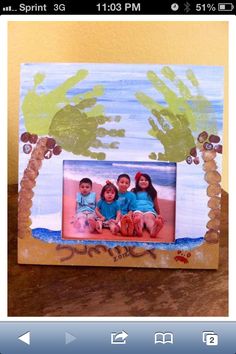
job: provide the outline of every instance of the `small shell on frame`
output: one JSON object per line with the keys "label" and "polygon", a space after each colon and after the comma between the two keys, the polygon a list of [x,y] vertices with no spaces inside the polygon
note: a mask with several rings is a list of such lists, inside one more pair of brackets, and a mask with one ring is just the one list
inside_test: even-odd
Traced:
{"label": "small shell on frame", "polygon": [[205,162],[203,165],[203,169],[205,172],[214,171],[217,169],[217,165],[215,161],[216,160],[212,160]]}
{"label": "small shell on frame", "polygon": [[204,178],[207,183],[211,184],[215,184],[221,182],[221,174],[220,176],[219,172],[215,171],[210,171],[206,173],[205,174]]}
{"label": "small shell on frame", "polygon": [[27,208],[21,204],[20,206],[19,204],[18,215],[18,220],[23,219],[29,218],[30,214],[31,216],[31,212],[30,208]]}
{"label": "small shell on frame", "polygon": [[19,194],[18,203],[19,210],[29,210],[32,206],[33,203],[31,198],[26,198],[25,199],[24,194]]}
{"label": "small shell on frame", "polygon": [[218,232],[213,230],[208,230],[210,231],[207,231],[204,237],[204,240],[205,238],[206,242],[211,243],[215,243],[215,244],[219,242],[219,234]]}
{"label": "small shell on frame", "polygon": [[214,218],[216,219],[213,219],[209,220],[206,226],[209,229],[213,229],[211,230],[218,231],[220,228],[220,219]]}
{"label": "small shell on frame", "polygon": [[215,159],[216,155],[216,151],[214,150],[205,150],[207,151],[202,151],[202,158],[205,162]]}
{"label": "small shell on frame", "polygon": [[44,150],[46,149],[36,148],[35,148],[32,153],[31,156],[31,158],[38,160],[42,160],[44,157]]}
{"label": "small shell on frame", "polygon": [[28,166],[31,169],[35,171],[37,171],[41,168],[42,164],[42,160],[38,159],[33,159],[29,161]]}
{"label": "small shell on frame", "polygon": [[37,177],[39,173],[38,171],[33,170],[29,168],[26,168],[24,172],[24,176],[31,180],[35,180]]}
{"label": "small shell on frame", "polygon": [[30,237],[32,236],[32,232],[30,227],[24,228],[19,227],[18,230],[18,237],[22,239],[26,237]]}
{"label": "small shell on frame", "polygon": [[209,213],[208,214],[209,218],[212,219],[216,219],[214,218],[220,219],[221,215],[221,211],[218,207],[217,209],[211,209]]}
{"label": "small shell on frame", "polygon": [[34,180],[32,180],[26,177],[23,177],[20,183],[21,187],[27,189],[31,189],[35,187],[36,183],[36,181]]}
{"label": "small shell on frame", "polygon": [[207,190],[207,194],[209,197],[213,197],[219,195],[221,192],[221,188],[220,184],[212,184],[208,186]]}
{"label": "small shell on frame", "polygon": [[44,138],[40,138],[40,140],[38,141],[37,148],[39,144],[40,147],[46,147],[47,141],[48,138],[46,137],[42,137]]}
{"label": "small shell on frame", "polygon": [[221,203],[221,198],[216,196],[212,197],[211,197],[208,202],[207,206],[212,209],[216,209],[220,207]]}
{"label": "small shell on frame", "polygon": [[19,199],[32,199],[34,195],[34,192],[33,191],[29,189],[24,189],[26,188],[22,187],[19,193]]}
{"label": "small shell on frame", "polygon": [[26,219],[19,219],[18,223],[18,227],[19,229],[23,229],[25,228],[27,229],[30,225],[31,227],[32,222],[31,218],[26,218],[28,219],[24,218]]}

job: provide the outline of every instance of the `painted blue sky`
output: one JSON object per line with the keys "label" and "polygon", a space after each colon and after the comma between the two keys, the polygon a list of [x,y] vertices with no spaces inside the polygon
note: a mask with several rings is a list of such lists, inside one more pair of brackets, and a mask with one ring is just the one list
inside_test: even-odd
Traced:
{"label": "painted blue sky", "polygon": [[[159,141],[147,134],[150,127],[148,120],[151,113],[136,100],[135,93],[141,91],[152,97],[159,103],[165,104],[162,95],[154,89],[146,77],[147,71],[152,70],[162,77],[161,70],[164,65],[125,64],[58,63],[31,63],[21,65],[20,121],[20,134],[25,131],[24,122],[21,109],[23,99],[26,94],[33,86],[33,76],[37,73],[43,73],[47,76],[38,89],[38,94],[49,92],[82,68],[89,71],[88,77],[68,92],[68,97],[91,89],[96,85],[105,85],[105,94],[97,99],[99,103],[104,105],[106,115],[120,115],[122,119],[119,123],[107,123],[106,128],[125,128],[125,138],[112,138],[108,137],[102,138],[103,142],[120,141],[119,149],[111,150],[98,150],[106,152],[106,159],[110,161],[137,161],[150,162],[148,156],[151,151],[162,152],[163,148]],[[185,162],[177,165],[177,185],[180,192],[177,191],[177,202],[178,206],[176,222],[177,237],[201,237],[205,229],[208,212],[207,208],[206,185],[203,178],[203,172],[200,166],[189,166]],[[61,222],[63,160],[84,160],[87,159],[64,151],[59,157],[53,157],[53,160],[44,161],[35,189],[34,205],[32,210],[33,220],[33,225],[40,220],[42,227],[50,226],[49,220],[53,218],[54,222],[54,230],[60,230]],[[213,114],[209,115],[209,119],[217,122],[219,134],[222,135],[223,106],[223,67],[180,65],[170,65],[180,79],[194,91],[186,78],[186,70],[192,69],[198,79],[201,89],[201,93],[211,102],[213,109]],[[27,165],[28,156],[22,153],[22,143],[20,146],[19,178]],[[169,87],[177,92],[173,84],[168,82]],[[221,167],[221,160],[217,164]]]}

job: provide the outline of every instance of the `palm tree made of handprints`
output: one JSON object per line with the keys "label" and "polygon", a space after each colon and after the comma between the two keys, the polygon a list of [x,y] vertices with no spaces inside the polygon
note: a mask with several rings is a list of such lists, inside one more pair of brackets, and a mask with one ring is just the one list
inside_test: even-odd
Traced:
{"label": "palm tree made of handprints", "polygon": [[68,98],[68,91],[73,87],[86,78],[89,74],[87,70],[79,70],[77,73],[52,90],[46,93],[40,94],[37,92],[39,87],[45,79],[45,75],[41,73],[34,74],[34,85],[32,89],[28,91],[24,98],[22,105],[22,110],[26,131],[21,136],[21,140],[24,144],[23,151],[30,156],[27,167],[24,171],[23,177],[20,183],[18,218],[18,227],[19,231],[18,235],[22,238],[27,235],[31,235],[31,221],[30,217],[32,204],[32,199],[34,195],[33,189],[36,184],[36,179],[38,175],[44,159],[49,159],[54,155],[59,155],[63,149],[74,154],[98,160],[104,160],[107,155],[103,152],[95,151],[101,149],[118,149],[119,145],[119,141],[114,141],[110,143],[105,143],[100,139],[106,136],[123,138],[125,134],[125,129],[108,129],[102,126],[110,122],[120,122],[121,116],[110,117],[105,115],[103,105],[97,103],[97,98],[105,93],[102,85],[94,86],[92,90],[75,95],[71,98]]}
{"label": "palm tree made of handprints", "polygon": [[164,151],[150,152],[149,159],[156,160],[178,162],[184,161],[187,157],[192,149],[196,148],[196,142],[195,135],[205,130],[215,135],[217,131],[216,121],[217,123],[216,115],[210,101],[203,95],[199,82],[193,71],[190,69],[186,70],[185,77],[185,81],[181,78],[168,66],[164,66],[161,70],[162,78],[153,71],[147,71],[147,79],[151,85],[164,99],[163,103],[158,102],[158,99],[150,96],[143,92],[136,92],[136,98],[151,114],[148,120],[150,127],[149,134],[156,139],[160,141]]}

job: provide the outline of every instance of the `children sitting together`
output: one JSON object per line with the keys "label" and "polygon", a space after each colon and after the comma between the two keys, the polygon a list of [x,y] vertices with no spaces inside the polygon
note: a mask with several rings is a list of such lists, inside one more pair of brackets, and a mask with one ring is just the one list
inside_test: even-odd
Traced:
{"label": "children sitting together", "polygon": [[76,215],[74,225],[78,232],[84,232],[87,225],[90,233],[96,232],[101,234],[103,228],[110,229],[111,233],[115,235],[119,232],[124,236],[131,236],[142,237],[144,227],[149,233],[151,238],[155,238],[164,225],[164,221],[160,213],[157,196],[157,192],[153,186],[150,176],[144,173],[138,172],[135,176],[135,188],[128,192],[131,180],[128,174],[123,174],[119,175],[116,182],[117,186],[108,180],[102,189],[99,202],[96,201],[96,195],[92,190],[92,181],[88,178],[81,179],[79,185],[79,191],[76,196]]}

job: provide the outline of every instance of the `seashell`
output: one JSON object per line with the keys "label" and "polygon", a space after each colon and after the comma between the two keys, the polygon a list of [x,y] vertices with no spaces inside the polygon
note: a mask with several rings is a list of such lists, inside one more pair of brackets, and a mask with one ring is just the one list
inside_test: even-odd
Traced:
{"label": "seashell", "polygon": [[220,138],[219,136],[211,134],[209,137],[209,141],[212,143],[219,143],[221,139]]}
{"label": "seashell", "polygon": [[207,205],[208,205],[208,207],[212,209],[216,209],[220,207],[221,203],[221,198],[216,196],[215,196],[211,198],[210,198]]}
{"label": "seashell", "polygon": [[210,212],[208,214],[209,218],[212,219],[216,218],[220,219],[221,215],[221,211],[218,207],[218,209],[214,209],[210,210]]}
{"label": "seashell", "polygon": [[27,220],[31,220],[30,217],[30,213],[26,213],[20,212],[18,215],[18,225],[22,223],[25,223],[29,221]]}
{"label": "seashell", "polygon": [[220,184],[212,184],[208,186],[207,191],[207,195],[210,197],[216,196],[220,194],[221,192],[221,188]]}
{"label": "seashell", "polygon": [[193,147],[190,151],[190,155],[194,157],[198,156],[197,155],[197,151],[196,147]]}
{"label": "seashell", "polygon": [[42,160],[32,159],[34,160],[30,160],[28,164],[28,167],[33,170],[36,171],[37,171],[41,168],[42,164]]}
{"label": "seashell", "polygon": [[25,234],[24,231],[25,230],[18,229],[18,237],[22,239],[23,239]]}
{"label": "seashell", "polygon": [[58,145],[56,145],[53,149],[53,154],[57,156],[58,155],[62,152],[62,147]]}
{"label": "seashell", "polygon": [[56,144],[56,140],[53,138],[47,138],[46,147],[49,149],[53,149]]}
{"label": "seashell", "polygon": [[22,194],[21,196],[19,196],[18,204],[19,208],[19,210],[27,210],[31,208],[33,203],[32,204],[32,199],[30,198],[24,199],[26,198],[22,198]]}
{"label": "seashell", "polygon": [[36,184],[35,180],[30,180],[29,178],[25,177],[23,177],[20,183],[21,187],[25,188],[26,189],[30,189],[34,188]]}
{"label": "seashell", "polygon": [[217,167],[215,160],[211,160],[206,162],[203,164],[203,169],[205,172],[214,171],[218,168]]}
{"label": "seashell", "polygon": [[212,150],[213,148],[213,144],[206,142],[203,144],[203,148],[206,150]]}
{"label": "seashell", "polygon": [[33,191],[29,189],[24,189],[26,188],[22,187],[19,193],[19,198],[22,199],[32,199],[34,195],[34,192]]}
{"label": "seashell", "polygon": [[32,214],[31,213],[30,209],[23,206],[22,208],[21,205],[18,211],[18,220],[22,219],[23,218],[30,218],[28,217]]}
{"label": "seashell", "polygon": [[202,158],[205,162],[208,161],[215,159],[216,155],[216,151],[214,150],[205,150],[207,151],[202,151]]}
{"label": "seashell", "polygon": [[193,161],[194,163],[194,164],[198,165],[200,162],[200,161],[199,157],[195,157]]}
{"label": "seashell", "polygon": [[46,137],[42,138],[40,138],[39,142],[38,140],[37,148],[40,147],[46,147],[47,141],[48,138]]}
{"label": "seashell", "polygon": [[30,135],[30,133],[28,132],[23,132],[25,133],[21,134],[20,140],[25,143],[29,141]]}
{"label": "seashell", "polygon": [[204,177],[205,181],[210,184],[216,184],[220,182],[221,180],[221,174],[220,176],[219,172],[215,171],[210,171],[206,173]]}
{"label": "seashell", "polygon": [[215,144],[214,150],[218,153],[222,154],[223,146],[220,144],[216,145]]}
{"label": "seashell", "polygon": [[32,150],[32,148],[31,144],[27,143],[28,144],[24,144],[23,147],[23,152],[26,154],[30,154]]}
{"label": "seashell", "polygon": [[206,226],[209,230],[210,229],[217,231],[220,229],[220,219],[214,218],[216,219],[213,219],[209,220]]}
{"label": "seashell", "polygon": [[32,235],[32,233],[30,227],[24,228],[19,227],[18,230],[18,237],[22,239],[26,237],[31,237]]}
{"label": "seashell", "polygon": [[201,132],[198,136],[198,138],[197,138],[200,143],[202,143],[207,140],[208,136],[208,133],[205,131]]}
{"label": "seashell", "polygon": [[29,218],[25,219],[20,219],[18,224],[18,228],[21,229],[25,228],[26,229],[32,224],[32,220]]}
{"label": "seashell", "polygon": [[38,172],[38,171],[33,170],[29,168],[27,168],[26,170],[25,168],[24,175],[25,177],[31,180],[35,180],[37,177],[39,173]]}
{"label": "seashell", "polygon": [[191,156],[187,156],[186,161],[188,164],[192,164],[192,162],[193,160]]}
{"label": "seashell", "polygon": [[38,140],[38,135],[36,134],[31,134],[29,138],[29,142],[32,144],[36,144]]}
{"label": "seashell", "polygon": [[47,149],[44,154],[44,158],[46,159],[50,159],[51,158],[53,154],[51,150]]}
{"label": "seashell", "polygon": [[204,239],[207,241],[205,242],[212,243],[218,243],[219,241],[219,234],[218,232],[213,230],[208,230],[210,231],[207,231],[204,237]]}
{"label": "seashell", "polygon": [[42,160],[44,156],[44,149],[35,148],[32,153],[31,156],[32,158],[38,160]]}

